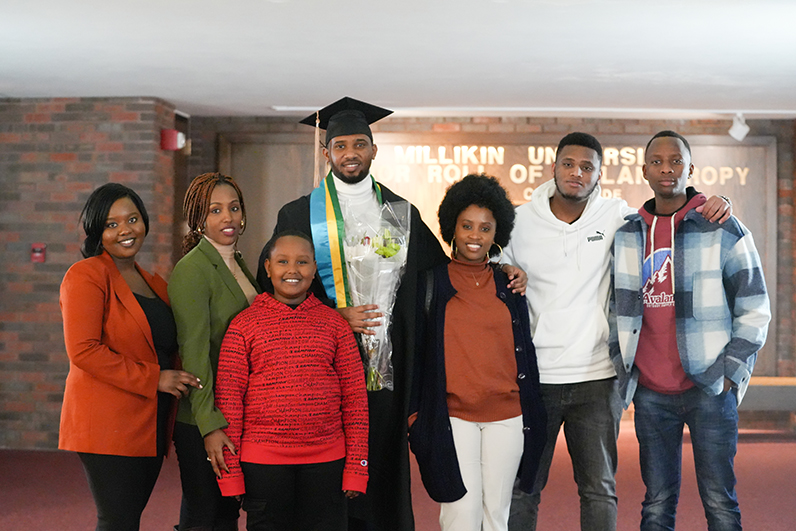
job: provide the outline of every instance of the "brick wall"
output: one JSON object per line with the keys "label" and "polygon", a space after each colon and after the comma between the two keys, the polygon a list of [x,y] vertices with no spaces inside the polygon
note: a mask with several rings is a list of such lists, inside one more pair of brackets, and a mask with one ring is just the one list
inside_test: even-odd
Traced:
{"label": "brick wall", "polygon": [[[793,244],[796,228],[794,217],[796,166],[796,123],[792,120],[747,120],[751,128],[749,136],[773,136],[777,138],[777,250],[778,270],[776,279],[767,279],[770,290],[778,290],[777,309],[778,321],[771,324],[768,343],[776,343],[778,376],[796,376],[796,294],[793,289],[796,284],[796,249]],[[378,132],[428,133],[502,133],[563,135],[573,131],[587,132],[599,137],[603,135],[651,135],[663,129],[675,130],[686,136],[701,135],[726,135],[732,120],[688,120],[684,119],[654,120],[620,119],[505,117],[450,117],[446,118],[420,117],[413,118],[389,117],[371,126],[378,144]],[[204,172],[218,170],[217,141],[219,135],[247,133],[301,133],[312,134],[312,129],[298,123],[299,117],[193,117],[191,133],[193,149],[189,162],[189,175],[194,176]]]}
{"label": "brick wall", "polygon": [[[58,297],[60,283],[67,268],[81,258],[79,247],[83,237],[77,218],[91,190],[106,182],[120,182],[139,192],[150,214],[150,232],[139,259],[145,268],[166,275],[172,266],[174,212],[172,154],[159,149],[159,129],[174,127],[174,109],[169,103],[153,98],[79,98],[71,99],[0,99],[0,447],[25,448],[56,448],[60,410],[68,364],[64,348]],[[47,263],[33,264],[30,260],[30,247],[33,242],[47,243]]]}

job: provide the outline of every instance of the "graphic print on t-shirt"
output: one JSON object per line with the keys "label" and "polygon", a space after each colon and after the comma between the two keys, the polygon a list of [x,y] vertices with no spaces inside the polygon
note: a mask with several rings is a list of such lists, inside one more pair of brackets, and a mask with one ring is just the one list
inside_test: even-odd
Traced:
{"label": "graphic print on t-shirt", "polygon": [[648,308],[661,308],[669,306],[674,306],[674,297],[672,291],[672,274],[673,266],[671,248],[663,248],[659,249],[655,249],[652,255],[647,255],[643,264],[642,274],[644,283],[643,282],[644,305]]}

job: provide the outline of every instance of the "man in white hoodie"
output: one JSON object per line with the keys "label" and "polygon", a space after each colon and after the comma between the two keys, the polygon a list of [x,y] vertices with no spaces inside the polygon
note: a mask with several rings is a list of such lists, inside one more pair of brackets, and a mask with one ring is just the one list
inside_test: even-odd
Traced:
{"label": "man in white hoodie", "polygon": [[[530,202],[519,207],[511,240],[505,251],[506,261],[526,271],[528,276],[526,295],[529,309],[532,335],[537,354],[543,397],[548,416],[548,439],[532,494],[525,494],[515,488],[509,523],[510,531],[535,530],[541,493],[547,481],[558,433],[563,425],[580,498],[582,530],[616,530],[617,504],[615,477],[617,462],[617,440],[623,404],[618,391],[616,373],[609,357],[608,340],[608,310],[611,260],[610,251],[615,232],[623,225],[625,216],[636,212],[624,200],[602,198],[598,181],[602,174],[602,147],[595,137],[585,133],[570,133],[560,141],[553,170],[553,178],[536,189]],[[729,204],[719,197],[712,197],[700,212],[711,221],[729,217]]]}

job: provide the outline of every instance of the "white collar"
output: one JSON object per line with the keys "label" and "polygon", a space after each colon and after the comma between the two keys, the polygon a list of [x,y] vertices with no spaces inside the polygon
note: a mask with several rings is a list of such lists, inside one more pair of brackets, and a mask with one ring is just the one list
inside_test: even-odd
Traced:
{"label": "white collar", "polygon": [[347,199],[359,199],[370,198],[374,193],[372,184],[373,180],[370,174],[359,182],[354,184],[351,184],[343,181],[333,174],[332,174],[337,192],[338,196],[342,196]]}

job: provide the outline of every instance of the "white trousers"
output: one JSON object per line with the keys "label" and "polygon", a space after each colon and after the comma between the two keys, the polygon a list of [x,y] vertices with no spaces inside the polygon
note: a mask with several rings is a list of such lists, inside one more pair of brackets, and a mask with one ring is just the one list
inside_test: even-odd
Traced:
{"label": "white trousers", "polygon": [[467,492],[464,497],[454,502],[441,504],[440,523],[442,531],[507,531],[510,506],[513,486],[523,452],[523,431],[522,416],[494,422],[470,422],[450,416],[452,432],[461,475]]}

